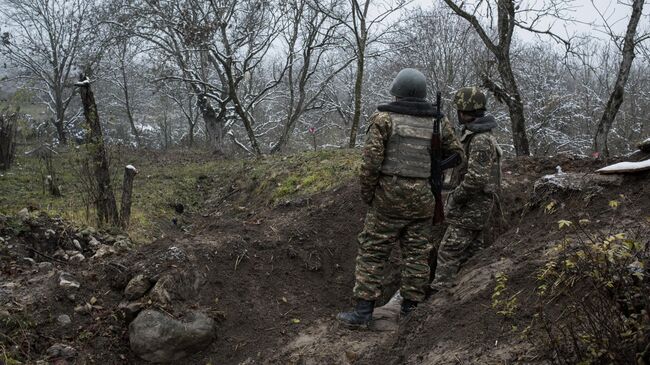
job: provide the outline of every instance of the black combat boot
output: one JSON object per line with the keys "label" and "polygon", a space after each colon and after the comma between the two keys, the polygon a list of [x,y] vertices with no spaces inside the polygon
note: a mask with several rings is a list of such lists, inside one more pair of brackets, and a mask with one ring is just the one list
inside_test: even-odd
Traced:
{"label": "black combat boot", "polygon": [[359,299],[357,302],[355,309],[350,312],[341,312],[337,314],[337,319],[345,325],[352,328],[367,327],[372,319],[372,314],[374,309],[375,301],[371,301]]}
{"label": "black combat boot", "polygon": [[400,317],[403,318],[407,317],[417,306],[418,304],[419,303],[408,299],[403,299],[401,304],[400,313]]}

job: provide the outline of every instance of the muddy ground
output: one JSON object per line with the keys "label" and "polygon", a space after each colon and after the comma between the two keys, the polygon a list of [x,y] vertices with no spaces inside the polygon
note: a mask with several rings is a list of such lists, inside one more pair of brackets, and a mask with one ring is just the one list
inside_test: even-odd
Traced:
{"label": "muddy ground", "polygon": [[[533,275],[549,245],[561,237],[556,222],[569,216],[587,217],[594,222],[616,221],[620,226],[646,225],[650,202],[649,173],[630,176],[583,191],[533,192],[533,184],[543,175],[555,173],[557,164],[565,171],[586,174],[600,166],[596,161],[566,157],[551,159],[517,159],[504,165],[504,222],[490,233],[492,244],[470,260],[460,274],[456,288],[438,294],[417,309],[409,320],[398,323],[393,317],[372,330],[357,332],[339,327],[333,319],[337,311],[350,307],[357,233],[361,230],[366,207],[361,203],[355,181],[331,191],[274,205],[240,205],[245,199],[238,190],[222,191],[192,216],[180,215],[165,239],[137,247],[122,245],[95,259],[98,248],[86,238],[78,238],[85,260],[77,262],[54,258],[60,247],[74,250],[72,239],[78,232],[61,222],[41,217],[35,211],[23,224],[7,217],[0,221],[1,234],[11,245],[1,258],[0,304],[2,308],[5,353],[12,353],[27,363],[58,360],[45,354],[49,347],[57,342],[73,346],[79,354],[69,363],[88,364],[145,364],[129,350],[128,324],[135,313],[119,307],[137,302],[137,309],[153,307],[180,319],[189,309],[204,311],[217,321],[217,337],[209,348],[180,362],[190,364],[360,364],[535,363],[537,359],[529,344],[511,332],[512,324],[496,314],[490,307],[496,272],[508,272],[513,290],[521,290],[523,299],[534,290]],[[139,273],[165,288],[170,297],[158,298],[152,289],[144,298],[128,301],[123,292],[128,281]],[[80,284],[79,288],[61,288],[61,272],[67,273]],[[111,247],[121,238],[95,232],[100,244]],[[532,315],[524,299],[517,315],[520,321]],[[559,202],[556,213],[548,215],[543,208],[551,199]],[[620,209],[614,212],[606,205],[624,193]],[[56,240],[43,241],[46,230],[56,230]],[[62,325],[58,318],[68,314],[72,324]],[[394,280],[388,280],[388,290],[396,287]],[[393,311],[381,312],[390,318]]]}

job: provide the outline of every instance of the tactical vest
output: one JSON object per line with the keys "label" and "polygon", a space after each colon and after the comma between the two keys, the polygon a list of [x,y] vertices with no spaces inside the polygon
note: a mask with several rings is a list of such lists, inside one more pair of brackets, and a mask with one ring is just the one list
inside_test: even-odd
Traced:
{"label": "tactical vest", "polygon": [[400,114],[390,113],[392,124],[392,131],[387,143],[385,155],[381,171],[384,174],[404,177],[419,178],[429,178],[431,171],[430,147],[433,130],[433,117],[418,117]]}

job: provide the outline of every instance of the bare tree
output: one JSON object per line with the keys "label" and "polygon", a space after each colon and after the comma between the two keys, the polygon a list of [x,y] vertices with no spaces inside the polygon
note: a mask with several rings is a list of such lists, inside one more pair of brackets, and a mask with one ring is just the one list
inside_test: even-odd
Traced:
{"label": "bare tree", "polygon": [[162,87],[162,91],[166,97],[170,99],[178,109],[184,117],[187,123],[188,130],[187,133],[187,146],[193,147],[195,143],[196,130],[200,116],[200,111],[197,104],[196,95],[192,93],[186,83],[170,82],[165,82]]}
{"label": "bare tree", "polygon": [[120,36],[116,45],[109,50],[111,63],[117,61],[116,67],[111,67],[112,71],[109,80],[113,84],[119,89],[121,95],[114,95],[115,100],[119,102],[123,107],[133,136],[137,146],[141,146],[140,131],[136,125],[134,114],[133,97],[133,83],[131,70],[135,62],[141,51],[139,47],[143,43],[129,36]]}
{"label": "bare tree", "polygon": [[354,106],[348,146],[352,149],[356,144],[362,109],[362,94],[367,58],[377,56],[368,52],[369,48],[387,38],[392,33],[388,24],[388,18],[406,6],[411,0],[346,0],[346,6],[337,6],[332,11],[321,5],[321,1],[315,1],[314,5],[322,12],[343,24],[349,30],[345,33],[346,41],[354,53],[356,64],[354,87]]}
{"label": "bare tree", "polygon": [[56,130],[59,142],[65,144],[67,140],[66,130],[68,125],[67,110],[74,95],[74,90],[69,81],[73,74],[83,47],[87,44],[92,34],[89,30],[87,19],[94,4],[88,0],[1,0],[0,5],[0,13],[8,22],[8,32],[3,34],[0,50],[7,55],[9,60],[28,72],[24,77],[30,81],[29,86],[36,91],[53,116],[52,123]]}
{"label": "bare tree", "polygon": [[[284,117],[284,125],[279,140],[272,148],[272,152],[278,152],[285,149],[295,128],[298,121],[307,110],[320,107],[317,104],[320,96],[332,79],[352,62],[355,58],[340,59],[328,56],[333,48],[338,47],[339,38],[337,31],[341,24],[337,21],[333,21],[324,13],[308,5],[306,0],[292,0],[287,3],[290,24],[285,35],[289,60],[283,87],[279,92],[287,92],[286,113]],[[330,7],[335,7],[337,3],[331,3]]]}
{"label": "bare tree", "polygon": [[630,4],[632,11],[625,35],[621,46],[619,41],[620,37],[616,36],[605,20],[605,25],[608,30],[608,33],[621,53],[622,58],[612,92],[610,95],[605,109],[598,125],[594,139],[594,149],[600,156],[605,158],[609,156],[609,152],[607,141],[612,125],[623,102],[625,89],[635,55],[635,48],[637,44],[648,38],[647,33],[637,38],[637,28],[643,12],[644,0],[635,0]]}
{"label": "bare tree", "polygon": [[210,59],[215,69],[222,70],[227,85],[228,95],[236,113],[243,124],[251,146],[252,152],[257,155],[262,154],[254,128],[255,120],[253,111],[257,105],[272,90],[279,85],[288,67],[289,59],[277,67],[265,70],[272,73],[268,81],[256,88],[252,88],[255,74],[262,67],[271,47],[285,25],[282,21],[283,15],[278,13],[274,2],[263,0],[220,0],[210,2],[210,10],[212,15],[217,21],[215,40],[209,50]]}
{"label": "bare tree", "polygon": [[217,82],[211,78],[212,73],[208,71],[208,48],[215,31],[215,18],[208,13],[211,5],[207,2],[198,3],[192,0],[172,2],[132,1],[114,0],[111,5],[115,14],[112,24],[118,27],[123,31],[136,36],[152,44],[155,48],[150,54],[158,54],[159,63],[171,63],[175,68],[167,67],[162,74],[157,75],[159,80],[174,80],[186,83],[196,96],[196,101],[204,120],[208,146],[216,152],[223,153],[223,143],[226,109],[226,105],[229,101],[227,90],[223,87],[225,80],[221,73],[217,73]]}
{"label": "bare tree", "polygon": [[[525,120],[524,105],[511,62],[511,49],[513,41],[513,33],[516,27],[536,33],[548,35],[569,48],[571,43],[551,31],[550,27],[543,29],[535,28],[543,18],[549,16],[559,17],[562,11],[571,1],[564,2],[552,0],[542,3],[540,9],[535,8],[537,3],[527,4],[518,4],[513,0],[499,0],[477,1],[472,4],[457,4],[455,0],[443,0],[456,14],[469,22],[494,57],[500,82],[495,81],[489,75],[489,69],[483,73],[483,84],[495,95],[496,99],[506,104],[509,111],[515,151],[518,156],[530,154]],[[488,19],[492,19],[494,11],[496,7],[496,32],[484,26],[477,15],[482,10],[486,12]],[[465,5],[473,6],[473,10],[467,10]],[[519,8],[523,5],[531,8]]]}

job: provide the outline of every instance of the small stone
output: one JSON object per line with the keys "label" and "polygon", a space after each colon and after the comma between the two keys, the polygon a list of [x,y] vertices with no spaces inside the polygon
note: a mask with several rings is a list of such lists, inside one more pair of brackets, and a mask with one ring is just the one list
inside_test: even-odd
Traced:
{"label": "small stone", "polygon": [[89,314],[92,310],[92,305],[89,304],[89,303],[85,303],[87,304],[76,306],[74,309],[75,312],[81,314]]}
{"label": "small stone", "polygon": [[34,266],[35,264],[36,266],[36,263],[34,259],[27,257],[23,258],[24,261],[30,265]]}
{"label": "small stone", "polygon": [[70,275],[66,273],[62,273],[59,278],[59,286],[63,288],[72,289],[76,289],[80,287],[80,286],[79,282],[75,281]]}
{"label": "small stone", "polygon": [[129,250],[132,246],[130,240],[126,239],[121,239],[123,240],[119,240],[114,243],[114,247],[118,248],[119,249]]}
{"label": "small stone", "polygon": [[101,244],[103,245],[99,245],[97,250],[93,256],[92,255],[92,259],[97,259],[118,252],[111,246],[105,245]]}
{"label": "small stone", "polygon": [[125,289],[124,294],[127,299],[132,300],[138,299],[145,295],[147,291],[151,288],[151,281],[143,275],[139,274],[130,280]]}
{"label": "small stone", "polygon": [[9,318],[10,317],[10,313],[6,310],[4,309],[0,309],[0,321],[2,321]]}
{"label": "small stone", "polygon": [[44,233],[46,239],[48,239],[56,235],[56,233],[55,231],[51,229],[47,229]]}
{"label": "small stone", "polygon": [[91,236],[89,241],[89,245],[94,247],[95,246],[101,245],[100,244],[100,243],[95,237]]}
{"label": "small stone", "polygon": [[85,260],[85,256],[83,254],[79,253],[77,253],[69,258],[69,261],[72,262],[80,262]]}
{"label": "small stone", "polygon": [[53,257],[61,260],[66,261],[69,259],[69,256],[64,250],[60,249],[56,251],[55,251],[53,255]]}
{"label": "small stone", "polygon": [[57,321],[60,325],[65,327],[69,326],[72,322],[70,317],[68,315],[64,314],[57,316]]}
{"label": "small stone", "polygon": [[30,214],[28,208],[23,208],[17,213],[17,217],[22,221],[24,221],[30,218]]}
{"label": "small stone", "polygon": [[79,241],[80,240],[74,239],[72,242],[75,248],[80,251],[82,250],[82,247]]}
{"label": "small stone", "polygon": [[39,262],[38,265],[39,270],[45,271],[50,270],[55,266],[50,262],[46,261],[42,261],[44,262]]}
{"label": "small stone", "polygon": [[74,302],[76,299],[76,295],[73,293],[71,293],[67,295],[67,297],[70,301]]}
{"label": "small stone", "polygon": [[71,359],[77,356],[77,350],[69,345],[61,344],[56,344],[48,348],[47,352],[48,357],[53,358],[58,358]]}
{"label": "small stone", "polygon": [[12,290],[19,287],[20,286],[18,283],[14,282],[7,282],[2,284],[1,283],[0,287],[7,289]]}
{"label": "small stone", "polygon": [[125,319],[126,323],[129,323],[134,320],[139,312],[145,308],[146,304],[141,302],[121,302],[118,308],[122,313]]}
{"label": "small stone", "polygon": [[169,293],[165,287],[169,285],[168,283],[172,280],[170,276],[162,276],[156,283],[153,288],[150,292],[150,296],[152,300],[163,306],[171,303],[171,297]]}

